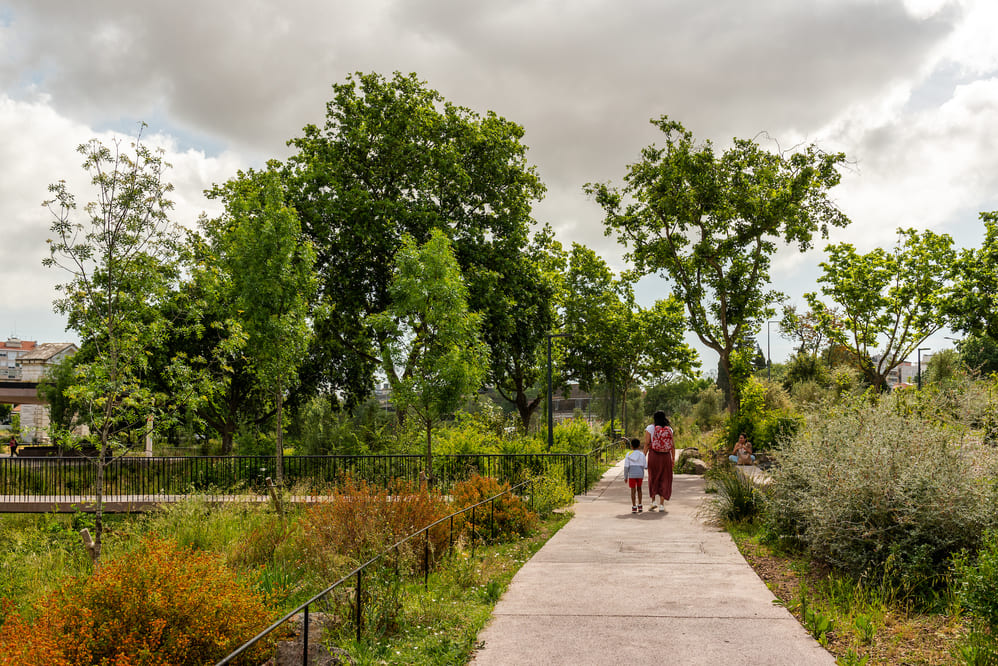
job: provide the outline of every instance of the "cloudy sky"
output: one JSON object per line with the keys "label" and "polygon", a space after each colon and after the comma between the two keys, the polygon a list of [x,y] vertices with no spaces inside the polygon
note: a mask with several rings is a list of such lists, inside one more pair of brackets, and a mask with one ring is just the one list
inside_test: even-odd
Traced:
{"label": "cloudy sky", "polygon": [[[950,233],[962,247],[978,245],[984,236],[977,212],[998,209],[998,131],[998,4],[990,0],[419,0],[273,0],[140,2],[125,0],[0,0],[0,334],[47,341],[76,339],[50,307],[55,287],[65,276],[41,266],[51,218],[42,206],[48,183],[65,178],[82,202],[89,199],[75,146],[91,138],[134,133],[139,121],[148,122],[147,139],[166,148],[175,187],[175,222],[192,225],[201,211],[215,212],[201,191],[245,168],[288,155],[286,144],[306,123],[322,123],[332,84],[354,71],[415,72],[452,102],[480,112],[491,110],[524,126],[531,159],[549,189],[534,218],[552,225],[563,243],[582,242],[602,252],[617,269],[624,268],[619,247],[603,235],[600,210],[581,192],[586,181],[619,181],[642,147],[658,139],[648,120],[666,114],[723,149],[733,137],[757,137],[774,149],[809,142],[847,154],[851,165],[833,196],[854,223],[831,239],[852,241],[863,251],[892,244],[899,225]],[[815,285],[823,242],[812,254],[783,253],[774,265],[774,283],[799,305]],[[668,293],[661,279],[645,279],[639,291],[645,303]],[[776,362],[790,351],[774,328],[771,344]],[[926,345],[937,349],[950,344],[938,334]]]}

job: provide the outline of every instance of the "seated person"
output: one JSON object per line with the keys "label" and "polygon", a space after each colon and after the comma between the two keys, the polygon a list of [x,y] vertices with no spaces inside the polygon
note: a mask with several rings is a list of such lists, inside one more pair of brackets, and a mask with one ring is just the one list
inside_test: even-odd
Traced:
{"label": "seated person", "polygon": [[750,465],[755,462],[756,457],[752,452],[752,447],[751,443],[747,441],[746,435],[743,431],[739,436],[738,440],[734,446],[731,453],[728,457],[731,462],[741,465]]}

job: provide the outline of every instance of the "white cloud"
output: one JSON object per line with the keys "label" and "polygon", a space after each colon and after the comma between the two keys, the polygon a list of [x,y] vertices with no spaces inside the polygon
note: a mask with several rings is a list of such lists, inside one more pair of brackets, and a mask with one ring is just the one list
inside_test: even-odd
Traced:
{"label": "white cloud", "polygon": [[[667,113],[722,149],[732,137],[752,137],[765,130],[784,147],[803,141],[846,152],[856,165],[833,194],[856,224],[835,237],[867,246],[891,241],[898,224],[948,230],[966,239],[977,232],[976,211],[996,207],[994,131],[998,48],[990,33],[998,22],[998,5],[990,0],[758,0],[749,6],[740,0],[676,0],[513,0],[499,4],[454,0],[373,0],[362,3],[287,1],[128,3],[115,0],[46,3],[7,0],[0,28],[0,133],[0,161],[5,177],[0,183],[0,277],[22,287],[0,297],[0,306],[8,316],[51,299],[55,276],[40,267],[49,220],[39,205],[48,183],[62,176],[82,186],[76,144],[111,130],[131,133],[140,119],[150,123],[150,140],[166,146],[173,169],[177,221],[189,225],[207,205],[201,190],[243,169],[289,153],[285,143],[307,123],[322,123],[331,85],[354,71],[415,71],[452,102],[482,112],[489,108],[525,127],[529,154],[550,190],[534,216],[553,225],[566,245],[573,240],[592,245],[619,267],[622,249],[602,234],[600,211],[581,192],[585,181],[619,180],[642,147],[659,139],[647,120]],[[795,296],[809,289],[820,252],[802,256],[788,251],[774,263],[775,286]],[[21,322],[20,334],[31,338],[30,327]]]}

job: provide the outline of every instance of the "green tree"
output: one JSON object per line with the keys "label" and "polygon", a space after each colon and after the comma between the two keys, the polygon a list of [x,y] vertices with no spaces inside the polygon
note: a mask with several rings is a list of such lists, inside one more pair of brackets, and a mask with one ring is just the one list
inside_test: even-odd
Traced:
{"label": "green tree", "polygon": [[68,327],[78,332],[83,345],[91,347],[94,355],[75,364],[75,379],[67,390],[68,400],[79,406],[81,417],[97,439],[95,540],[89,554],[98,563],[102,544],[103,486],[106,466],[114,452],[124,448],[126,433],[157,410],[157,397],[143,381],[151,351],[159,345],[166,327],[160,306],[176,279],[176,233],[166,214],[173,204],[167,197],[173,186],[164,180],[165,164],[161,151],[153,151],[141,142],[141,130],[128,149],[117,139],[109,147],[95,139],[78,147],[97,197],[84,207],[85,221],[75,222],[76,200],[63,180],[48,187],[54,198],[44,203],[54,215],[49,242],[50,256],[43,261],[46,266],[63,268],[70,279],[57,287],[60,295],[54,302],[56,311],[68,317]]}
{"label": "green tree", "polygon": [[980,248],[963,250],[956,262],[956,285],[945,307],[953,329],[977,336],[986,336],[998,341],[998,211],[980,213],[980,218],[985,226],[985,238]]}
{"label": "green tree", "polygon": [[349,405],[363,399],[371,388],[381,345],[368,318],[389,308],[393,259],[405,234],[425,243],[434,228],[446,232],[468,284],[470,309],[488,314],[495,302],[503,320],[503,290],[494,288],[498,276],[511,276],[517,268],[515,259],[527,243],[532,201],[539,199],[545,189],[527,160],[522,128],[490,112],[483,116],[448,102],[415,76],[396,73],[392,78],[358,73],[334,87],[324,126],[306,125],[302,136],[290,142],[297,151],[288,161],[287,176],[304,230],[316,246],[319,292],[312,313],[316,335],[306,370],[309,383],[344,395]]}
{"label": "green tree", "polygon": [[393,260],[395,272],[389,285],[390,304],[384,312],[370,316],[369,320],[380,342],[380,363],[392,389],[392,399],[400,413],[410,411],[419,419],[426,432],[426,475],[432,480],[432,428],[435,423],[458,408],[464,400],[480,387],[488,366],[488,350],[480,338],[481,316],[468,310],[467,291],[449,241],[441,230],[433,230],[428,241],[420,247],[410,235],[402,236],[402,246]]}
{"label": "green tree", "polygon": [[233,315],[245,333],[245,344],[241,350],[263,392],[270,397],[276,413],[276,473],[278,485],[283,481],[283,407],[286,393],[297,384],[299,367],[304,363],[311,333],[307,318],[309,300],[315,288],[313,269],[315,255],[311,243],[303,236],[297,213],[287,203],[276,163],[270,163],[266,171],[241,173],[214,192],[225,202],[224,250],[219,257],[231,295]]}
{"label": "green tree", "polygon": [[[680,124],[664,116],[651,122],[664,133],[666,145],[643,148],[640,161],[630,166],[621,191],[604,184],[588,184],[586,189],[606,211],[605,226],[626,246],[639,274],[660,273],[672,282],[675,294],[686,304],[689,326],[703,344],[719,354],[721,373],[731,376],[733,351],[745,339],[750,338],[773,313],[773,307],[784,295],[769,288],[771,258],[782,244],[796,244],[802,252],[810,248],[815,232],[825,237],[829,226],[844,226],[849,222],[826,195],[840,180],[838,169],[845,155],[824,153],[813,145],[789,155],[768,152],[751,140],[735,139],[733,146],[718,156],[710,142],[695,143],[693,135]],[[733,381],[726,401],[730,415],[738,407],[738,386]]]}
{"label": "green tree", "polygon": [[851,244],[843,243],[827,246],[828,259],[820,264],[824,272],[817,282],[823,285],[820,292],[838,306],[840,317],[813,293],[804,294],[811,308],[819,318],[823,332],[831,342],[841,345],[848,351],[851,363],[860,369],[868,382],[879,390],[885,389],[887,374],[913,353],[923,342],[943,326],[942,304],[948,298],[956,255],[951,237],[926,230],[920,234],[913,229],[898,229],[898,243],[890,252],[879,247],[866,254],[859,254]]}
{"label": "green tree", "polygon": [[951,383],[964,374],[964,369],[960,354],[956,349],[943,349],[933,354],[923,370],[924,382],[930,384],[946,384]]}
{"label": "green tree", "polygon": [[648,388],[643,399],[644,416],[650,419],[655,411],[662,410],[668,415],[686,414],[691,411],[698,398],[699,393],[714,384],[711,380],[702,377],[694,379],[686,377],[674,377],[662,382],[656,383]]}
{"label": "green tree", "polygon": [[70,398],[71,388],[76,379],[75,365],[91,355],[84,350],[73,355],[68,356],[46,370],[45,374],[38,386],[38,395],[48,406],[50,423],[49,428],[51,438],[56,442],[65,433],[71,432],[77,424],[77,415],[80,409]]}
{"label": "green tree", "polygon": [[154,358],[155,376],[161,385],[170,389],[198,420],[216,433],[221,441],[221,453],[227,455],[233,451],[234,434],[245,424],[261,425],[273,416],[274,410],[258,385],[249,360],[243,353],[247,337],[234,301],[233,287],[221,258],[228,250],[231,221],[226,215],[214,220],[202,215],[199,233],[189,229],[181,256],[187,278],[165,306],[167,319],[171,322],[168,338]]}
{"label": "green tree", "polygon": [[636,305],[630,281],[616,279],[606,263],[589,248],[573,243],[566,279],[563,316],[568,352],[563,362],[569,379],[577,381],[584,390],[590,390],[599,382],[607,382],[615,394],[623,397],[633,387],[646,382],[659,381],[673,374],[690,375],[694,366],[698,365],[695,352],[682,340],[685,331],[682,304],[674,298],[660,300],[647,310]]}
{"label": "green tree", "polygon": [[958,349],[965,366],[972,372],[985,376],[998,372],[998,341],[991,337],[972,334],[958,343]]}
{"label": "green tree", "polygon": [[510,256],[500,272],[494,272],[491,302],[483,311],[483,338],[490,350],[489,380],[501,397],[516,406],[523,432],[527,432],[532,417],[545,395],[539,389],[545,369],[541,348],[546,344],[546,335],[555,327],[557,316],[556,312],[565,261],[564,253],[549,228],[544,228],[523,251]]}

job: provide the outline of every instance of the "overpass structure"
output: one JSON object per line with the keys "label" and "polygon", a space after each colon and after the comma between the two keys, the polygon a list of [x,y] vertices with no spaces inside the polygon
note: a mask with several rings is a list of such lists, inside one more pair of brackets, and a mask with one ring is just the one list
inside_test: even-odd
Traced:
{"label": "overpass structure", "polygon": [[0,380],[0,403],[7,404],[23,405],[27,404],[36,405],[48,404],[38,396],[38,382],[5,380]]}

